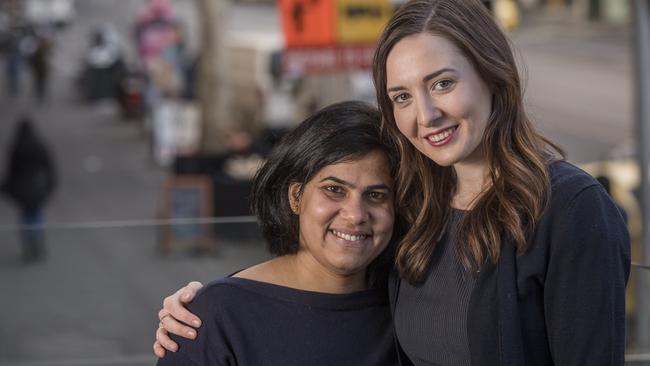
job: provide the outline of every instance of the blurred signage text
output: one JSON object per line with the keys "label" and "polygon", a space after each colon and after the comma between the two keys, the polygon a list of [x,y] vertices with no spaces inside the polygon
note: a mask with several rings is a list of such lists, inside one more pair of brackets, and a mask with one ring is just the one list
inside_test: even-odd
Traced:
{"label": "blurred signage text", "polygon": [[392,15],[392,7],[388,0],[336,0],[337,14],[337,44],[366,43],[375,43],[379,37],[385,25]]}
{"label": "blurred signage text", "polygon": [[320,73],[339,72],[359,70],[366,70],[371,68],[375,45],[350,45],[348,46],[338,46],[296,49],[289,49],[285,50],[282,58],[283,72],[290,74],[307,74]]}

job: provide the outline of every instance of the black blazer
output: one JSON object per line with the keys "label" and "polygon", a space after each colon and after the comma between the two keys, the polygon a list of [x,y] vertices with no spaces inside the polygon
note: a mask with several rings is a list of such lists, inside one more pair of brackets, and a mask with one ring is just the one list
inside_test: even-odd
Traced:
{"label": "black blazer", "polygon": [[[627,228],[617,207],[597,181],[577,167],[565,162],[556,162],[551,165],[551,193],[549,205],[539,223],[525,253],[517,254],[513,245],[507,240],[503,243],[501,256],[496,264],[489,262],[483,265],[470,300],[468,312],[468,335],[472,366],[505,365],[511,366],[530,365],[623,365],[625,341],[625,289],[630,269],[630,242]],[[399,292],[399,280],[393,272],[389,284],[390,308],[394,310]]]}

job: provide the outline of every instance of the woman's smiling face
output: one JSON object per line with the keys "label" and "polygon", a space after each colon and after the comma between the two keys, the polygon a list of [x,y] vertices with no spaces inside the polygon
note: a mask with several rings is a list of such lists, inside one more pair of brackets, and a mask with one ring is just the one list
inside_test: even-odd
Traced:
{"label": "woman's smiling face", "polygon": [[396,124],[401,133],[421,152],[440,166],[449,166],[465,163],[482,163],[485,159],[480,148],[491,111],[491,101],[492,95],[488,87],[464,55],[454,44],[443,37],[425,33],[404,37],[393,48],[388,55],[386,65],[388,95],[392,102]]}
{"label": "woman's smiling face", "polygon": [[366,268],[387,246],[392,236],[394,220],[393,182],[385,155],[380,151],[373,151],[357,159],[330,165],[322,169],[304,186],[301,194],[299,184],[293,184],[288,192],[295,213],[299,215],[300,245],[297,255],[303,263],[317,270],[324,270],[330,274],[347,276],[364,272]]}

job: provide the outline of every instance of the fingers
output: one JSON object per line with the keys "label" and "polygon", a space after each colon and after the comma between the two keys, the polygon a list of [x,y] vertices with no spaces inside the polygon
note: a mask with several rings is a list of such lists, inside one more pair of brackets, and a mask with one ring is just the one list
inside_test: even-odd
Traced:
{"label": "fingers", "polygon": [[[170,326],[166,329],[173,333],[184,337],[186,335],[176,333],[175,329],[177,329],[183,325],[190,325],[193,327],[197,328],[201,326],[201,320],[185,308],[186,304],[190,302],[202,286],[200,282],[193,281],[170,296],[166,297],[163,302],[163,308],[159,313],[159,319],[163,321],[163,318],[171,319]],[[176,324],[180,322],[185,324]],[[188,332],[185,329],[185,334]]]}
{"label": "fingers", "polygon": [[200,282],[192,281],[187,285],[164,299],[162,308],[157,315],[160,321],[159,326],[156,332],[156,340],[153,345],[153,350],[156,356],[160,358],[164,357],[167,351],[177,352],[178,346],[169,336],[169,333],[175,334],[179,336],[191,339],[196,339],[196,330],[186,325],[188,324],[198,328],[201,324],[200,319],[190,312],[185,309],[185,305],[193,300],[196,294],[203,286]]}
{"label": "fingers", "polygon": [[179,346],[169,337],[168,333],[165,328],[159,327],[156,332],[156,340],[154,343],[154,353],[161,358],[165,356],[166,350],[176,352]]}
{"label": "fingers", "polygon": [[[196,339],[196,330],[189,326],[185,325],[183,321],[178,321],[173,314],[167,314],[161,318],[160,323],[161,327],[167,332],[186,338],[192,339]],[[196,319],[197,318],[192,315],[187,310],[183,309],[189,315],[185,315],[186,318]],[[167,337],[167,334],[164,335]]]}
{"label": "fingers", "polygon": [[162,315],[160,318],[168,331],[177,335],[184,336],[176,331],[179,327],[189,328],[185,326],[186,324],[196,328],[200,327],[201,323],[200,319],[190,312],[180,303],[174,299],[166,298],[163,304],[164,306],[163,311],[167,313]]}
{"label": "fingers", "polygon": [[153,350],[155,355],[159,358],[164,358],[166,353],[165,348],[157,341],[155,341],[153,345]]}
{"label": "fingers", "polygon": [[159,309],[158,318],[161,321],[166,317],[170,315],[168,311],[164,308],[163,307],[160,311]]}
{"label": "fingers", "polygon": [[188,283],[185,287],[180,290],[181,292],[181,300],[183,303],[187,303],[191,302],[196,294],[203,286],[200,282],[196,281],[193,281]]}

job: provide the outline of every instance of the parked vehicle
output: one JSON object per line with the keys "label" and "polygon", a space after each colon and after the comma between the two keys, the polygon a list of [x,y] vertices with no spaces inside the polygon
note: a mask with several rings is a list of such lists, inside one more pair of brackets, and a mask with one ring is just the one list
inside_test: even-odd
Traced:
{"label": "parked vehicle", "polygon": [[108,25],[103,25],[93,30],[89,38],[89,46],[85,53],[80,78],[78,82],[79,89],[84,98],[89,101],[95,101],[105,99],[112,99],[116,98],[119,91],[120,82],[126,71],[124,56],[121,42],[118,35],[112,27]]}
{"label": "parked vehicle", "polygon": [[75,16],[75,0],[24,0],[24,15],[28,22],[35,24],[53,24],[59,27],[64,27],[71,23],[71,22]]}

